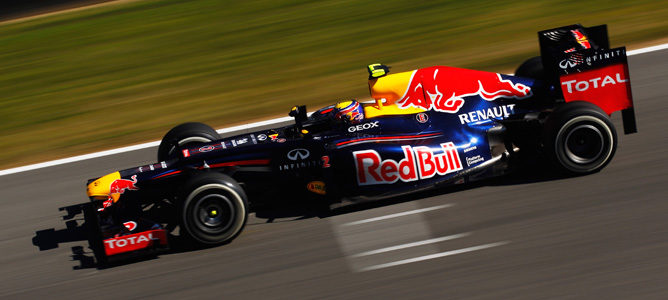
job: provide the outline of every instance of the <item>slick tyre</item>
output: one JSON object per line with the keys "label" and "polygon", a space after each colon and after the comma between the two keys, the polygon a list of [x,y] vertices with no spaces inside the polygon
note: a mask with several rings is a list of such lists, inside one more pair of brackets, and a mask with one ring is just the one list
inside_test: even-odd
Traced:
{"label": "slick tyre", "polygon": [[177,152],[179,148],[211,142],[220,139],[220,135],[212,128],[207,125],[202,123],[191,122],[179,125],[171,129],[163,138],[158,149],[158,161],[165,161],[177,156]]}
{"label": "slick tyre", "polygon": [[181,206],[179,215],[180,234],[186,238],[189,238],[201,245],[217,245],[230,242],[241,232],[247,221],[248,211],[248,206],[246,194],[237,182],[229,176],[213,172],[208,172],[196,175],[187,182],[181,197]]}
{"label": "slick tyre", "polygon": [[616,152],[617,138],[616,130],[607,115],[597,106],[588,102],[577,101],[567,103],[557,108],[548,118],[545,125],[543,135],[545,151],[549,158],[557,169],[572,175],[581,175],[598,172],[610,162]]}
{"label": "slick tyre", "polygon": [[515,71],[514,76],[524,77],[528,78],[544,80],[546,76],[544,70],[541,57],[539,56],[528,59],[519,66]]}

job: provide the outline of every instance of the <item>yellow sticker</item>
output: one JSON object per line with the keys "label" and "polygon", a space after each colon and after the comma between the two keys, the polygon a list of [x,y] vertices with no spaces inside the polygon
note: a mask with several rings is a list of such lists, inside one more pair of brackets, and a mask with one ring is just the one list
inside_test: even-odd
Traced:
{"label": "yellow sticker", "polygon": [[321,181],[312,181],[307,184],[307,189],[311,192],[322,195],[325,195],[326,193],[325,183]]}

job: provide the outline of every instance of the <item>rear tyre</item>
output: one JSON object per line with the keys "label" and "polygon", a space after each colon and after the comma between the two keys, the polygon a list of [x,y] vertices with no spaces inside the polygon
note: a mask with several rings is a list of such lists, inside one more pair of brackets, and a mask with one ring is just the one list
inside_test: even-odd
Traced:
{"label": "rear tyre", "polygon": [[158,149],[158,161],[165,161],[170,159],[176,157],[178,148],[207,143],[220,139],[220,135],[212,128],[207,125],[202,123],[191,122],[179,125],[171,129],[163,138]]}
{"label": "rear tyre", "polygon": [[534,79],[545,80],[546,77],[541,57],[539,56],[528,59],[519,66],[516,70],[514,76],[530,78]]}
{"label": "rear tyre", "polygon": [[580,175],[598,172],[610,162],[616,150],[617,140],[616,130],[607,115],[597,106],[588,102],[577,101],[567,103],[557,108],[548,118],[545,125],[543,135],[545,150],[552,163],[560,170],[573,175]]}
{"label": "rear tyre", "polygon": [[180,212],[180,234],[193,240],[201,245],[217,245],[229,242],[235,238],[242,230],[246,223],[248,214],[248,206],[246,194],[237,182],[228,176],[220,173],[207,172],[195,176],[187,183],[184,192],[181,197],[182,201]]}

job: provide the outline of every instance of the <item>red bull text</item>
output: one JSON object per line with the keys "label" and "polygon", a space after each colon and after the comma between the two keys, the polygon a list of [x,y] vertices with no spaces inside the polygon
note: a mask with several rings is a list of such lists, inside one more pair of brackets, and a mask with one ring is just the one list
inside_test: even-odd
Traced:
{"label": "red bull text", "polygon": [[404,158],[398,162],[391,159],[382,160],[378,152],[371,150],[355,151],[353,153],[357,174],[357,182],[359,186],[378,184],[390,184],[400,181],[407,182],[430,178],[436,175],[442,176],[463,169],[461,161],[455,145],[451,142],[440,144],[442,153],[437,154],[433,152],[431,148],[423,146],[416,147],[406,146],[401,147],[404,154]]}

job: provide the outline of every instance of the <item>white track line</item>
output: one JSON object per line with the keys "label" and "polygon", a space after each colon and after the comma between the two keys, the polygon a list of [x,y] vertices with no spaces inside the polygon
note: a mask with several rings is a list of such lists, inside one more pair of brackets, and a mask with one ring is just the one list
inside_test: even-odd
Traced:
{"label": "white track line", "polygon": [[463,237],[470,235],[470,233],[462,233],[458,234],[452,235],[436,238],[415,242],[394,246],[364,252],[352,255],[349,257],[359,257],[371,255],[393,251],[407,248],[419,246],[436,243],[444,241],[451,240]]}
{"label": "white track line", "polygon": [[428,255],[407,259],[392,262],[383,264],[375,265],[367,267],[360,269],[360,271],[368,271],[381,269],[396,266],[410,263],[423,261],[437,258],[459,254],[475,251],[481,250],[503,245],[510,243],[509,241],[504,241],[495,243],[487,244],[449,251]]}
{"label": "white track line", "polygon": [[[0,170],[0,176],[33,170],[43,168],[74,162],[111,155],[138,150],[153,147],[159,145],[159,141],[155,141],[151,142],[145,143],[119,148],[82,155],[61,159],[23,166],[4,170]],[[291,120],[293,118],[287,117],[284,117],[243,125],[220,129],[217,131],[220,133],[246,129],[279,123]],[[668,43],[659,45],[633,50],[627,52],[627,56],[631,56],[668,49]]]}
{"label": "white track line", "polygon": [[668,49],[668,43],[665,44],[657,45],[643,48],[629,51],[627,51],[627,56],[631,56],[641,54],[658,51]]}
{"label": "white track line", "polygon": [[[22,172],[59,165],[86,160],[96,158],[117,154],[159,146],[160,141],[153,141],[145,143],[119,148],[82,155],[61,159],[40,163],[19,167],[3,170],[0,171],[0,176]],[[280,123],[292,120],[292,117],[282,117],[248,124],[225,128],[217,130],[218,133],[225,133],[243,130],[249,130],[258,127]]]}
{"label": "white track line", "polygon": [[363,224],[378,221],[399,217],[414,214],[445,208],[453,206],[455,204],[446,204],[442,205],[436,206],[420,209],[408,211],[377,217],[366,219],[361,220],[343,224],[340,226],[349,226]]}

